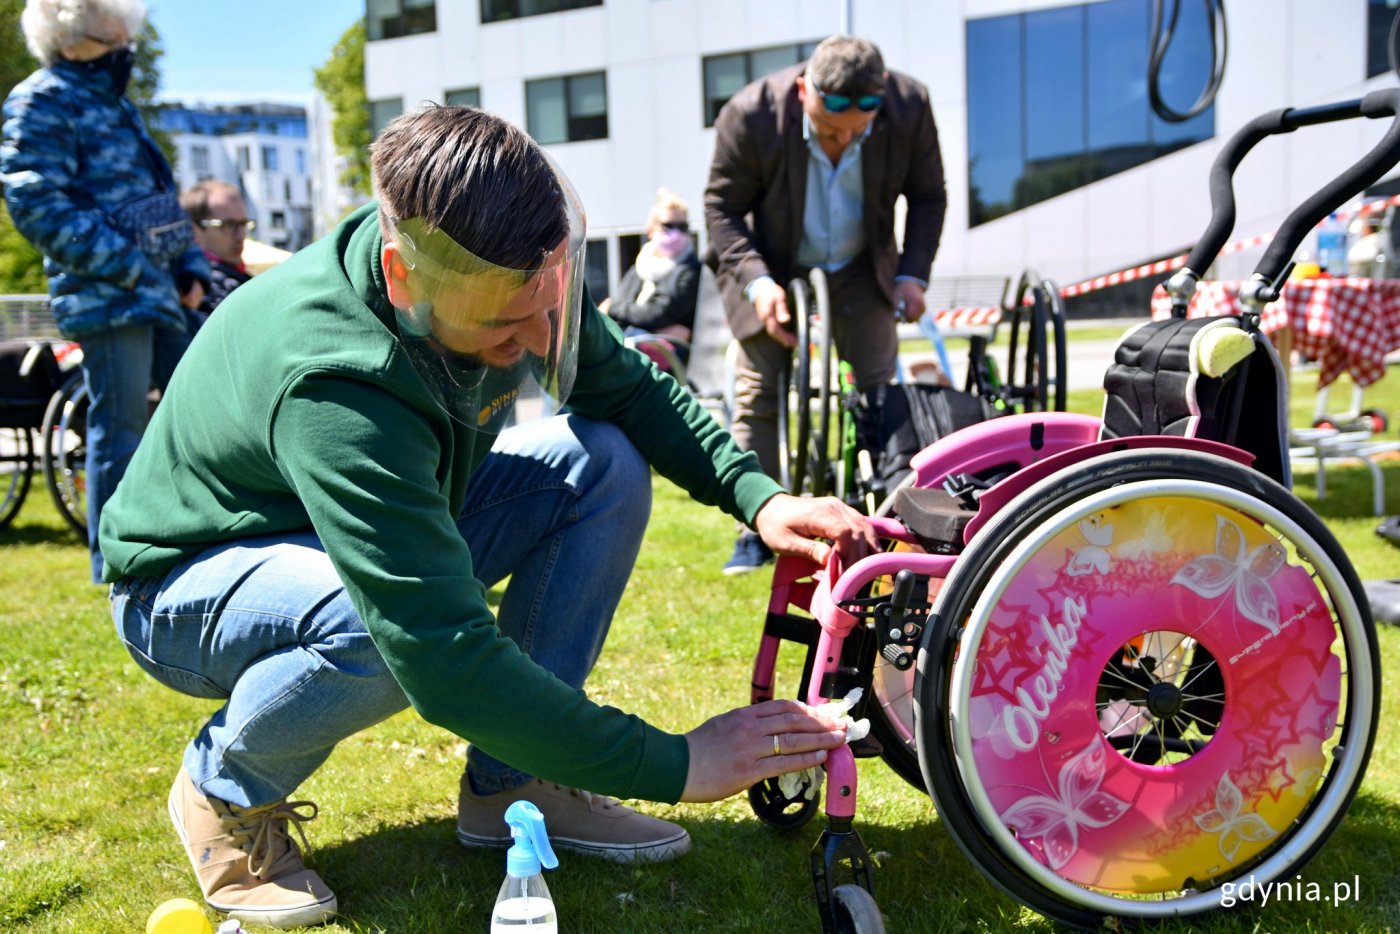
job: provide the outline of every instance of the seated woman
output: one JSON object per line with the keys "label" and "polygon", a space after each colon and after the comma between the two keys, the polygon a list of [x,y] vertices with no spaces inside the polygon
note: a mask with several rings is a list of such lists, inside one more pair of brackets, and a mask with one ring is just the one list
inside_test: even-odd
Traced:
{"label": "seated woman", "polygon": [[681,361],[685,362],[694,324],[700,268],[689,234],[687,205],[677,194],[662,188],[649,214],[646,232],[647,236],[634,265],[622,279],[615,297],[605,300],[600,307],[616,321],[627,336],[655,335],[668,338]]}

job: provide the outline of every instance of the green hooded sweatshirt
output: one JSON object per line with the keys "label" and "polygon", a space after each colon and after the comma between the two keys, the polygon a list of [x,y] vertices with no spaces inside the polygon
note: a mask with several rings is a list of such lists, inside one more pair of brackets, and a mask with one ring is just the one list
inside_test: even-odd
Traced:
{"label": "green hooded sweatshirt", "polygon": [[[440,407],[400,347],[384,281],[376,205],[356,211],[332,234],[232,293],[204,326],[179,366],[121,483],[104,510],[99,531],[107,581],[159,576],[214,545],[253,536],[314,530],[389,668],[419,714],[530,774],[617,797],[674,802],[682,795],[688,767],[687,742],[612,707],[599,706],[537,665],[497,629],[467,547],[455,525],[473,472],[488,452],[495,437],[456,423]],[[623,344],[615,327],[589,300],[584,302],[577,381],[568,402],[571,412],[618,425],[655,469],[704,504],[715,504],[745,523],[779,488],[682,387]]]}

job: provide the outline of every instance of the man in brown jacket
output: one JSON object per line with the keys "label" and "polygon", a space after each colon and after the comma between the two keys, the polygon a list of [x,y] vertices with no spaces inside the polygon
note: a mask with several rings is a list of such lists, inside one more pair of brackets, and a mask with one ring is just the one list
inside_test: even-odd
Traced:
{"label": "man in brown jacket", "polygon": [[[937,134],[926,87],[905,75],[886,71],[879,50],[866,39],[836,35],[821,42],[807,63],[785,69],[746,86],[723,107],[716,121],[717,139],[705,201],[705,212],[728,322],[740,345],[732,435],[743,449],[755,451],[769,476],[778,476],[777,383],[795,342],[784,285],[813,268],[823,268],[829,279],[833,339],[842,358],[852,365],[860,390],[890,381],[895,373],[897,346],[895,308],[902,307],[905,320],[915,321],[924,312],[924,294],[946,211],[946,194]],[[773,557],[757,535],[742,533],[725,573],[750,571]],[[901,195],[907,200],[902,251],[895,241],[895,203]]]}

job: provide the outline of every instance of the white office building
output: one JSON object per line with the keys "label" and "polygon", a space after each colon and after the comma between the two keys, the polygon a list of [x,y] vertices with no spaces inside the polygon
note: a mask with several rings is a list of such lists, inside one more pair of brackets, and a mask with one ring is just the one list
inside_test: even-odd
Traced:
{"label": "white office building", "polygon": [[[1148,52],[1153,0],[560,0],[367,0],[366,86],[376,127],[423,100],[476,103],[528,129],[562,163],[584,198],[590,226],[590,282],[617,283],[633,253],[657,187],[673,188],[689,201],[698,228],[713,139],[712,120],[720,105],[747,81],[805,57],[819,39],[844,29],[877,42],[888,65],[928,84],[940,135],[950,209],[933,275],[1014,275],[1029,266],[1065,285],[1184,252],[1201,235],[1209,215],[1207,173],[1220,146],[1238,128],[1264,111],[1343,100],[1398,83],[1385,62],[1385,37],[1398,0],[1225,0],[1230,55],[1214,105],[1184,124],[1155,117],[1148,100]],[[1267,140],[1243,163],[1236,181],[1239,238],[1272,232],[1291,209],[1381,138],[1387,121],[1355,120]],[[1161,73],[1162,96],[1178,110],[1188,109],[1210,77],[1211,51],[1204,3],[1186,1]],[[1258,249],[1222,259],[1221,275],[1247,274]]]}
{"label": "white office building", "polygon": [[308,139],[306,111],[300,107],[276,104],[163,107],[157,124],[171,134],[178,151],[176,174],[181,191],[204,179],[219,179],[241,188],[251,218],[257,223],[253,238],[293,252],[313,239],[312,193],[314,168]]}

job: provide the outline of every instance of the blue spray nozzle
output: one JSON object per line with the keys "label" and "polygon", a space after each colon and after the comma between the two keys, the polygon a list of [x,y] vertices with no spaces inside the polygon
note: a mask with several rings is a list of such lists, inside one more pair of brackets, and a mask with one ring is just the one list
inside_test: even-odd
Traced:
{"label": "blue spray nozzle", "polygon": [[507,872],[511,877],[522,878],[538,874],[542,865],[547,868],[557,868],[558,859],[551,847],[542,813],[534,804],[526,800],[513,802],[506,810],[504,818],[510,829],[515,842],[507,853]]}

